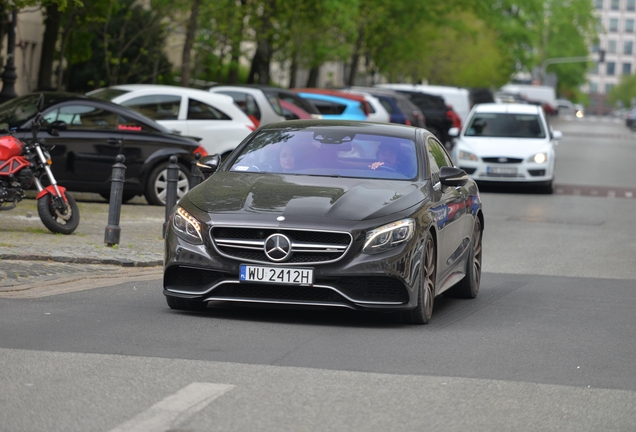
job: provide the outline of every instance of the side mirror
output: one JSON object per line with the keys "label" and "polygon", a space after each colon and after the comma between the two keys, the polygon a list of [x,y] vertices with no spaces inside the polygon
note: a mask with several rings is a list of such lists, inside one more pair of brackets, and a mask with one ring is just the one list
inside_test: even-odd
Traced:
{"label": "side mirror", "polygon": [[557,130],[551,132],[551,138],[554,140],[558,140],[562,139],[562,132]]}
{"label": "side mirror", "polygon": [[459,128],[455,127],[453,127],[448,130],[448,135],[451,137],[458,137],[460,132]]}
{"label": "side mirror", "polygon": [[48,133],[53,136],[59,136],[59,131],[62,130],[66,130],[67,126],[66,122],[62,121],[54,121],[50,126],[48,130]]}
{"label": "side mirror", "polygon": [[440,169],[439,178],[442,185],[449,186],[464,186],[468,181],[468,176],[466,172],[458,168],[445,166]]}
{"label": "side mirror", "polygon": [[197,162],[196,166],[206,178],[217,170],[221,162],[221,156],[218,154],[214,154],[216,155],[204,156]]}

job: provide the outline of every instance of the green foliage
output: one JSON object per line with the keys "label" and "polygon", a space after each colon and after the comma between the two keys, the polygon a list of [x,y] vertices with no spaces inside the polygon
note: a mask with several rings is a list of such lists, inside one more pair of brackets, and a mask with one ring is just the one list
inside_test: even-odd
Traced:
{"label": "green foliage", "polygon": [[608,102],[615,107],[618,101],[622,102],[622,106],[627,107],[633,106],[632,102],[636,97],[636,75],[623,75],[619,84],[611,89],[608,95]]}

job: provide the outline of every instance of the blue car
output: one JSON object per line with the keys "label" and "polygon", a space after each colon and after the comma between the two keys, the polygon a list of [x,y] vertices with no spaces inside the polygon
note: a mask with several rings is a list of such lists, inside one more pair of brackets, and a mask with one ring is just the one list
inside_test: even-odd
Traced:
{"label": "blue car", "polygon": [[320,112],[323,116],[323,119],[340,120],[357,120],[366,121],[367,117],[365,114],[360,102],[335,96],[312,93],[297,93],[303,98],[309,100]]}

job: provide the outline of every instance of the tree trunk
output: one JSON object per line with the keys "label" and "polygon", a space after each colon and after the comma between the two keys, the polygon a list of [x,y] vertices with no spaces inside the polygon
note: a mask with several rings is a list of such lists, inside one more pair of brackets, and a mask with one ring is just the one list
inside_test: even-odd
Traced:
{"label": "tree trunk", "polygon": [[349,72],[348,83],[349,86],[355,86],[355,80],[357,75],[361,49],[364,35],[362,27],[359,30],[358,36],[352,56],[351,61],[351,68]]}
{"label": "tree trunk", "polygon": [[191,51],[193,46],[197,28],[199,8],[202,0],[193,0],[192,5],[191,14],[188,22],[185,41],[182,54],[181,79],[181,86],[188,87],[190,86],[191,56]]}
{"label": "tree trunk", "polygon": [[45,29],[43,38],[37,86],[38,90],[50,90],[52,81],[53,71],[53,64],[55,56],[57,42],[61,20],[61,13],[57,8],[57,4],[47,6],[46,11]]}
{"label": "tree trunk", "polygon": [[309,75],[307,80],[306,87],[311,88],[313,88],[317,87],[318,83],[319,74],[320,68],[319,66],[315,66],[310,69]]}
{"label": "tree trunk", "polygon": [[289,88],[293,88],[297,87],[296,84],[296,76],[298,71],[298,67],[297,54],[294,52],[292,56],[290,68],[289,72],[290,76],[289,84]]}
{"label": "tree trunk", "polygon": [[239,71],[241,51],[241,43],[243,39],[243,30],[244,28],[243,19],[246,0],[241,0],[240,3],[238,25],[235,32],[232,37],[231,48],[231,56],[227,80],[228,84],[237,84],[239,79]]}

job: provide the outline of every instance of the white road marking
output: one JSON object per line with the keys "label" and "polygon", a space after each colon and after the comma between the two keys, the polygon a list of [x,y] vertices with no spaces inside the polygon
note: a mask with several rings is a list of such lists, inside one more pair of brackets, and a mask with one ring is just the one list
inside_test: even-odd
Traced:
{"label": "white road marking", "polygon": [[632,198],[633,197],[633,193],[631,192],[625,192],[625,196],[629,198]]}
{"label": "white road marking", "polygon": [[172,395],[168,396],[145,411],[140,413],[132,419],[114,428],[109,432],[156,432],[169,431],[190,418],[194,414],[201,410],[214,400],[235,387],[235,385],[208,383],[192,383]]}

